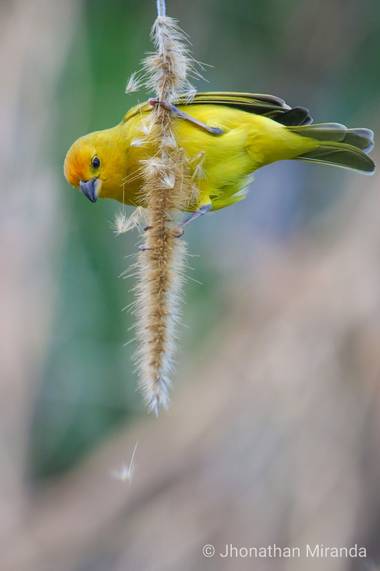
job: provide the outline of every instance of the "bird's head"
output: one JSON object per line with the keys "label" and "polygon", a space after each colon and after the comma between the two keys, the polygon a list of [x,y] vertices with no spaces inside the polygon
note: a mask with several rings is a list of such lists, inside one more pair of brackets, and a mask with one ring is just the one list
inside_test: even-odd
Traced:
{"label": "bird's head", "polygon": [[67,181],[73,186],[81,191],[91,202],[95,202],[100,197],[111,197],[115,188],[121,188],[123,172],[122,155],[117,145],[117,141],[110,130],[104,130],[86,135],[75,141],[68,151],[65,158],[64,165],[64,174]]}

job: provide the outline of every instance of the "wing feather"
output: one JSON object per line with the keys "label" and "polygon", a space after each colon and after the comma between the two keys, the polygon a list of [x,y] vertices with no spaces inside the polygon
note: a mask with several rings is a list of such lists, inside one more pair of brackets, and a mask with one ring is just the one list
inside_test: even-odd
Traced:
{"label": "wing feather", "polygon": [[[188,106],[197,105],[217,105],[230,107],[251,113],[266,116],[278,122],[288,125],[305,125],[311,123],[312,119],[307,109],[299,107],[292,108],[282,99],[274,95],[239,92],[199,92],[194,95],[190,101],[188,97],[182,96],[175,101],[175,105],[179,106],[184,105]],[[123,119],[123,123],[138,113],[144,113],[151,109],[149,104],[146,102],[132,108]]]}
{"label": "wing feather", "polygon": [[266,116],[278,122],[288,125],[303,125],[311,123],[312,119],[307,109],[299,107],[292,108],[282,99],[274,95],[237,92],[199,92],[194,96],[190,102],[185,97],[181,97],[176,101],[176,105],[219,105],[236,108],[247,112]]}

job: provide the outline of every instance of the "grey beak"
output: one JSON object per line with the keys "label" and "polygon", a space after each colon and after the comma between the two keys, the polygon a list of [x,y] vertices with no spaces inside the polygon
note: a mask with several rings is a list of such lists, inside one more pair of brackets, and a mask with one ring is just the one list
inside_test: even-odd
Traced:
{"label": "grey beak", "polygon": [[97,182],[97,178],[94,178],[87,181],[80,181],[80,189],[83,193],[91,202],[95,203],[97,200],[96,192]]}

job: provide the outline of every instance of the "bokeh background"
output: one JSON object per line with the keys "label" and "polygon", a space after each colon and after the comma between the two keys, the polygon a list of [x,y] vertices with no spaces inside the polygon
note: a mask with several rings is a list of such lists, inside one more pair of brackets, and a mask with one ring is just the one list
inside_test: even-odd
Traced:
{"label": "bokeh background", "polygon": [[[1,221],[0,422],[0,567],[2,571],[169,571],[203,569],[312,569],[337,570],[376,569],[380,558],[380,267],[380,230],[378,174],[370,178],[336,169],[292,162],[279,163],[257,172],[248,201],[200,220],[186,231],[191,256],[178,365],[171,409],[157,420],[145,414],[132,363],[132,317],[122,309],[131,302],[133,281],[119,278],[136,253],[137,235],[114,236],[111,225],[119,206],[105,201],[92,206],[63,180],[62,165],[66,149],[79,135],[116,124],[128,107],[145,96],[124,96],[126,80],[149,48],[149,30],[155,15],[154,0],[0,0],[1,105],[0,110]],[[277,94],[293,105],[307,106],[316,119],[379,129],[380,93],[380,3],[376,0],[192,0],[168,1],[168,9],[191,37],[195,58],[211,65],[198,89],[257,91]],[[365,545],[368,559],[205,559],[200,550],[208,542],[222,552],[226,543],[245,546]],[[137,442],[135,474],[131,484],[112,479],[111,472],[127,462]]]}

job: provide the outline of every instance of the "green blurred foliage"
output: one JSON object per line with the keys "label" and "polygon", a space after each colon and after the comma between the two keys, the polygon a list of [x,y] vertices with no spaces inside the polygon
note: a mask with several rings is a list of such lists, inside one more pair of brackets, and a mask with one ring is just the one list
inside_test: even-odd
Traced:
{"label": "green blurred foliage", "polygon": [[[50,337],[50,346],[32,421],[30,471],[36,481],[66,470],[119,424],[145,412],[136,389],[136,376],[132,362],[132,345],[122,346],[134,336],[129,329],[134,323],[130,313],[120,311],[131,302],[133,281],[117,278],[134,259],[125,257],[136,252],[136,235],[115,238],[110,224],[118,206],[106,201],[94,207],[66,185],[63,176],[60,191],[64,236],[56,264],[59,277],[56,310]],[[315,3],[298,0],[221,0],[195,0],[191,2],[168,2],[169,12],[178,18],[193,41],[195,57],[216,67],[205,71],[210,84],[201,81],[200,88],[273,92],[296,104],[308,106],[323,120],[368,122],[380,91],[380,75],[377,71],[380,42],[380,4],[375,0],[326,0]],[[87,0],[83,5],[80,19],[72,24],[75,29],[71,48],[56,93],[58,116],[50,134],[51,144],[47,155],[60,173],[66,149],[80,134],[114,125],[138,98],[123,95],[128,75],[137,68],[144,53],[150,49],[149,32],[155,13],[154,1],[124,0]],[[221,214],[219,224],[199,225],[188,232],[192,252],[204,253],[202,257],[190,259],[191,277],[202,282],[201,286],[191,282],[187,287],[184,320],[189,326],[185,331],[182,352],[189,363],[207,341],[208,335],[224,311],[223,275],[217,261],[224,253],[218,247],[228,229],[236,238],[236,216],[253,218],[254,205],[260,217],[268,204],[258,189],[256,204],[235,207],[235,214]],[[301,166],[296,175],[309,192],[296,192],[297,208],[279,206],[280,223],[290,219],[290,225],[307,221],[325,210],[337,194],[330,191],[341,184],[338,173],[328,170],[312,171]],[[297,179],[289,175],[289,188],[282,188],[274,203],[283,205]]]}

